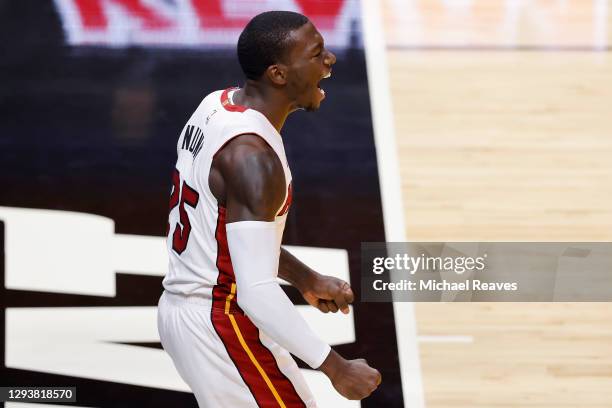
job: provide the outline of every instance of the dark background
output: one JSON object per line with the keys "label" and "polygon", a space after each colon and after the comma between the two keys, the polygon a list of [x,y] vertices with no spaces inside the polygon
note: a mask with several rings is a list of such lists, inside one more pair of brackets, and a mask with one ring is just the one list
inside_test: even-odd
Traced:
{"label": "dark background", "polygon": [[[147,47],[112,48],[67,46],[54,2],[41,1],[0,1],[0,206],[23,207],[77,211],[102,215],[114,219],[117,233],[161,236],[165,233],[170,176],[176,157],[176,142],[183,125],[204,96],[212,91],[241,84],[241,73],[233,49],[178,49]],[[326,98],[318,113],[297,112],[289,118],[282,133],[293,176],[294,197],[285,232],[285,244],[341,248],[349,250],[352,285],[359,296],[359,242],[384,241],[383,221],[363,48],[357,46],[335,51],[338,58],[332,79],[325,82]],[[361,304],[357,298],[355,309],[356,343],[334,347],[347,358],[364,357],[382,372],[383,384],[373,396],[361,403],[365,407],[402,407],[402,400],[392,304]],[[1,363],[0,385],[77,385],[77,405],[97,407],[137,407],[196,406],[192,394],[7,368]],[[113,299],[4,289],[4,261],[2,256],[0,281],[0,351],[4,362],[4,309],[8,307],[67,306],[155,306],[161,291],[161,278],[117,273],[117,296]],[[289,294],[296,303],[304,302],[290,289]],[[145,347],[160,347],[156,344],[139,344]]]}

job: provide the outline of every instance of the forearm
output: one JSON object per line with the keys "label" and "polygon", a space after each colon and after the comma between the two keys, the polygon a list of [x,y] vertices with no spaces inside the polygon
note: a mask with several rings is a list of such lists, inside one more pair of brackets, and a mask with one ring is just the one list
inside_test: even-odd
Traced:
{"label": "forearm", "polygon": [[314,369],[319,368],[330,353],[330,346],[324,342],[313,332],[277,283],[273,282],[264,282],[248,287],[242,287],[238,296],[238,303],[255,325],[281,346],[305,362]]}
{"label": "forearm", "polygon": [[285,249],[281,247],[281,250],[279,259],[278,276],[291,284],[303,293],[305,289],[312,285],[312,281],[318,274]]}

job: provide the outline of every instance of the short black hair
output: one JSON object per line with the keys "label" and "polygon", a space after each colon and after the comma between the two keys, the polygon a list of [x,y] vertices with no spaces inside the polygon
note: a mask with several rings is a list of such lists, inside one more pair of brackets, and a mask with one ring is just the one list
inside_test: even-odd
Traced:
{"label": "short black hair", "polygon": [[285,11],[268,11],[253,17],[243,30],[238,40],[237,51],[239,62],[247,79],[258,80],[269,66],[281,61],[291,43],[289,36],[290,32],[301,27],[310,20],[303,15],[295,12]]}

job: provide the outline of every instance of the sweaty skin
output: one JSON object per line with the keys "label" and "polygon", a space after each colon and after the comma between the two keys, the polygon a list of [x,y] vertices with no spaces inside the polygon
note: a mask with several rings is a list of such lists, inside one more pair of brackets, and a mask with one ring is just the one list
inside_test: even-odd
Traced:
{"label": "sweaty skin", "polygon": [[[285,198],[286,186],[282,164],[273,149],[260,136],[247,134],[234,138],[219,151],[213,161],[209,177],[211,191],[220,204],[226,208],[227,224],[242,221],[273,221]],[[310,22],[292,32],[292,46],[282,62],[269,66],[259,80],[247,80],[245,86],[234,94],[234,103],[260,111],[280,131],[288,115],[298,109],[317,110],[324,95],[318,87],[323,77],[330,73],[336,57],[324,48],[323,39],[314,26]],[[279,262],[279,276],[296,286],[307,302],[323,312],[349,312],[348,306],[355,298],[347,282],[319,274],[306,266],[282,248]],[[381,382],[381,374],[369,366],[364,359],[347,360],[332,350],[319,369],[327,375],[338,392],[347,398],[357,400],[369,396]]]}

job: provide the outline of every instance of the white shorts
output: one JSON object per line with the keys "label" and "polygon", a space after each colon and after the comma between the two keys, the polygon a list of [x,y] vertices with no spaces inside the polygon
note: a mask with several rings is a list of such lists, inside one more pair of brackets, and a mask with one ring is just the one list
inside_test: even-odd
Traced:
{"label": "white shorts", "polygon": [[237,310],[227,310],[213,305],[211,300],[198,297],[187,297],[165,291],[160,298],[158,310],[158,329],[163,347],[171,357],[180,375],[194,393],[200,408],[316,408],[316,403],[297,365],[289,353],[257,329],[247,316]]}

